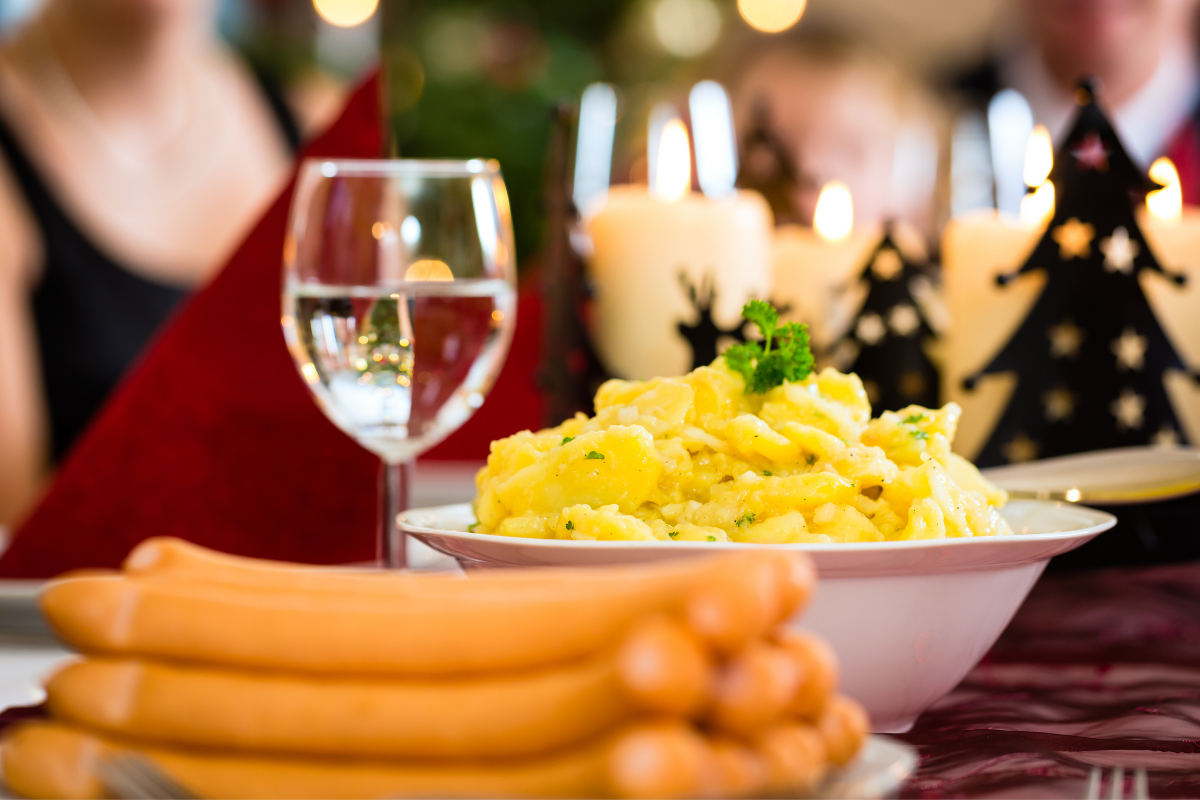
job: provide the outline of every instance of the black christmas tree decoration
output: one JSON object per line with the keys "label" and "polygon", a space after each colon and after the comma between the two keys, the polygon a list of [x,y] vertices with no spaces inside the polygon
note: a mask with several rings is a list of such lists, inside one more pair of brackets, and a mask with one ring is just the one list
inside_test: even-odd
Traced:
{"label": "black christmas tree decoration", "polygon": [[739,187],[758,191],[767,201],[772,211],[776,224],[797,223],[801,221],[793,200],[798,181],[798,175],[795,162],[788,148],[773,131],[766,102],[760,98],[755,104],[750,128],[741,143],[740,166],[736,182]]}
{"label": "black christmas tree decoration", "polygon": [[834,364],[840,369],[858,374],[862,379],[872,405],[877,410],[898,410],[913,404],[934,407],[938,402],[939,377],[937,369],[927,354],[928,347],[936,332],[913,293],[914,283],[922,280],[931,286],[933,273],[926,264],[910,260],[893,238],[893,226],[888,224],[882,239],[870,255],[859,279],[866,289],[865,299],[843,337],[830,347]]}
{"label": "black christmas tree decoration", "polygon": [[676,328],[689,345],[692,353],[692,369],[709,365],[717,358],[720,341],[724,338],[730,338],[736,341],[745,341],[744,326],[746,320],[740,319],[734,328],[724,329],[717,324],[712,315],[712,309],[716,299],[716,290],[711,277],[705,277],[698,286],[692,282],[686,273],[681,272],[679,276],[680,283],[696,314],[694,322],[679,321]]}
{"label": "black christmas tree decoration", "polygon": [[997,277],[1001,287],[1029,272],[1042,271],[1047,283],[1024,320],[990,362],[963,382],[969,391],[982,376],[1015,371],[1017,388],[976,461],[983,466],[1124,446],[1183,442],[1186,438],[1164,387],[1164,372],[1176,369],[1196,376],[1183,361],[1160,324],[1139,283],[1139,275],[1146,270],[1182,285],[1185,276],[1166,271],[1157,261],[1136,220],[1135,209],[1150,189],[1158,188],[1131,160],[1102,110],[1095,104],[1093,85],[1084,81],[1076,92],[1077,116],[1049,174],[1057,196],[1054,216],[1029,258],[1017,271]]}

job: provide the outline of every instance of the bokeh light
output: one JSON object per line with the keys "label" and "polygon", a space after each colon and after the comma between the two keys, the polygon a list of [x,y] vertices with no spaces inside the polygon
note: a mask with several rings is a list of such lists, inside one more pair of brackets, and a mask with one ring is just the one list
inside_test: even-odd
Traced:
{"label": "bokeh light", "polygon": [[408,281],[430,281],[447,282],[455,280],[449,265],[442,261],[437,259],[422,259],[414,262],[407,268],[404,279]]}
{"label": "bokeh light", "polygon": [[653,8],[652,17],[655,35],[663,49],[672,55],[682,58],[691,58],[706,52],[719,38],[721,27],[721,15],[713,0],[659,0]]}
{"label": "bokeh light", "polygon": [[368,20],[375,12],[378,6],[379,0],[313,0],[314,6],[319,15],[330,24],[340,27],[354,27]]}
{"label": "bokeh light", "polygon": [[777,33],[785,30],[796,24],[802,16],[806,6],[806,0],[738,0],[737,4],[739,12],[746,23],[757,30],[768,33]]}

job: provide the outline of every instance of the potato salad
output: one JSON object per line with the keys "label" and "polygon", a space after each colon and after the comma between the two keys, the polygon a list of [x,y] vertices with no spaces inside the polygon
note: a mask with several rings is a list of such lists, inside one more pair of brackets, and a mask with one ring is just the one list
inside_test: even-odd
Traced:
{"label": "potato salad", "polygon": [[1013,534],[997,510],[1008,498],[968,461],[950,451],[961,409],[953,403],[937,410],[914,406],[874,417],[861,379],[829,368],[814,374],[806,329],[794,323],[780,325],[773,307],[755,300],[742,311],[764,339],[736,345],[710,365],[680,377],[637,381],[609,380],[595,396],[595,417],[579,416],[538,433],[526,431],[492,443],[487,465],[477,474],[476,532],[508,536],[563,539],[783,543],[843,543]]}
{"label": "potato salad", "polygon": [[950,450],[960,410],[954,403],[937,410],[914,406],[874,418],[860,378],[828,369],[795,383],[787,382],[760,395],[744,392],[744,380],[720,359],[685,376],[638,382],[609,380],[596,393],[594,418],[579,415],[557,427],[535,433],[526,431],[493,443],[487,464],[477,476],[476,531],[509,536],[603,540],[735,541],[769,543],[810,542],[855,542],[1012,534],[996,509],[1006,501],[1005,493],[984,479],[974,466]]}

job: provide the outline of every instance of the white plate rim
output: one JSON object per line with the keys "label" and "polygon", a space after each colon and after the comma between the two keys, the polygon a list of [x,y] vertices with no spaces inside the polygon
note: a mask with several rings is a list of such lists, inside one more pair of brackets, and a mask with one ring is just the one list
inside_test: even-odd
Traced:
{"label": "white plate rim", "polygon": [[406,533],[417,535],[431,535],[485,543],[504,542],[518,543],[523,547],[558,549],[575,547],[583,549],[641,549],[668,548],[684,550],[735,550],[768,548],[810,551],[820,553],[876,553],[952,547],[969,547],[984,544],[999,545],[1004,542],[1053,542],[1093,536],[1112,528],[1118,519],[1109,512],[1068,502],[1029,499],[1010,501],[1010,505],[1023,504],[1036,504],[1080,511],[1094,519],[1090,525],[1068,531],[1041,533],[1020,533],[1008,536],[966,537],[876,542],[832,543],[796,543],[768,544],[733,542],[666,541],[611,541],[521,538],[465,531],[457,531],[417,524],[413,518],[419,515],[446,515],[471,511],[469,502],[405,511],[397,516],[398,527]]}

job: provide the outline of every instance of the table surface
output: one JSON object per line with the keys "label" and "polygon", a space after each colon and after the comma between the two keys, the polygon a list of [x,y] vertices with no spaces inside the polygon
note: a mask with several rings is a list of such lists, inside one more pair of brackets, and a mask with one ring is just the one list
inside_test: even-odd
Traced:
{"label": "table surface", "polygon": [[1200,563],[1150,568],[1100,570],[1063,576],[1048,576],[1039,583],[995,647],[961,685],[922,716],[912,731],[901,738],[919,747],[922,757],[917,773],[905,786],[904,797],[1010,797],[1081,798],[1092,766],[1126,768],[1126,796],[1132,796],[1132,770],[1142,766],[1149,771],[1151,797],[1200,797]]}

